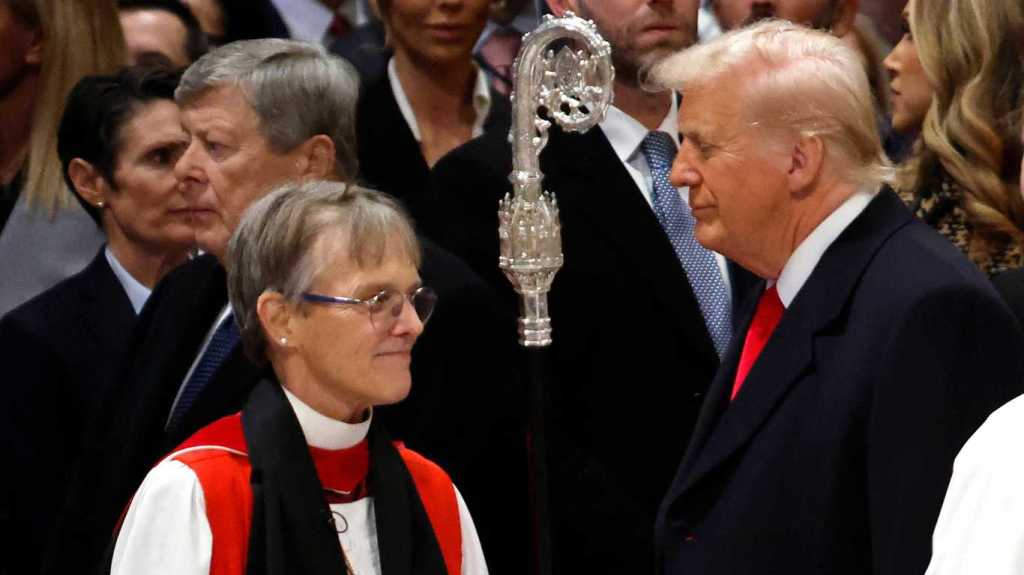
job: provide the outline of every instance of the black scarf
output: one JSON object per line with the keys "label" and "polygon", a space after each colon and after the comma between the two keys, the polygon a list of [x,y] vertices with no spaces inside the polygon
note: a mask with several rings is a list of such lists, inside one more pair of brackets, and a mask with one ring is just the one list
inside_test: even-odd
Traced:
{"label": "black scarf", "polygon": [[[316,470],[298,421],[279,384],[265,378],[251,391],[241,417],[252,470],[253,511],[247,562],[247,575],[338,575],[347,573],[346,562]],[[381,426],[374,420],[368,434],[369,456],[368,490],[374,499],[377,535],[382,571],[386,575],[448,575],[442,553],[411,476],[400,455]]]}

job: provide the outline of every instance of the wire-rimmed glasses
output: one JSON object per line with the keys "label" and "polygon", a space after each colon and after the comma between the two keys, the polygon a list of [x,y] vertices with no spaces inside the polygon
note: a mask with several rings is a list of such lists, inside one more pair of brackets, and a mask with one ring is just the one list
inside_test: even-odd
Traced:
{"label": "wire-rimmed glasses", "polygon": [[304,301],[316,304],[339,305],[365,305],[369,312],[370,318],[374,328],[384,333],[391,331],[401,315],[406,299],[410,302],[421,323],[426,324],[434,309],[438,296],[432,288],[425,286],[421,286],[407,295],[392,289],[385,289],[369,298],[363,299],[339,296],[331,296],[307,292],[302,293],[301,297]]}

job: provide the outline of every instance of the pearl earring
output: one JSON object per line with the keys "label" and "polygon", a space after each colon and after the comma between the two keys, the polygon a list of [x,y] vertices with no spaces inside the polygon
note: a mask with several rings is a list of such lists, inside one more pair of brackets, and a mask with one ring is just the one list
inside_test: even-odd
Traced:
{"label": "pearl earring", "polygon": [[286,345],[287,343],[287,338],[285,337],[281,337],[279,340],[280,344],[282,345]]}
{"label": "pearl earring", "polygon": [[104,206],[104,202],[101,200],[97,202],[96,207],[99,208],[103,208]]}

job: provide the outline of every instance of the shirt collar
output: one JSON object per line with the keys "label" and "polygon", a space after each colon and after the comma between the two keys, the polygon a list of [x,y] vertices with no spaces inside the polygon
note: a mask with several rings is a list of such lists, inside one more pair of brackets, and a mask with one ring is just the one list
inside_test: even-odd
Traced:
{"label": "shirt collar", "polygon": [[[475,78],[472,100],[475,116],[472,134],[477,137],[483,134],[483,126],[490,112],[492,102],[490,90],[487,80],[486,75],[481,72],[478,66],[474,62]],[[395,68],[394,57],[388,63],[387,71],[388,77],[397,105],[415,140],[421,143],[421,136],[413,109],[402,87]]]}
{"label": "shirt collar", "polygon": [[351,424],[333,419],[316,411],[302,401],[282,385],[283,390],[294,412],[305,437],[308,445],[321,449],[332,450],[347,449],[360,443],[367,435],[372,419],[372,408],[365,421],[355,424]]}
{"label": "shirt collar", "polygon": [[136,314],[140,313],[151,293],[151,289],[147,287],[138,281],[122,266],[108,246],[104,247],[104,255],[113,272],[126,293]]}
{"label": "shirt collar", "polygon": [[317,0],[272,0],[293,38],[319,44],[324,37],[334,17],[333,11]]}
{"label": "shirt collar", "polygon": [[856,192],[820,223],[801,243],[786,262],[776,283],[779,296],[784,306],[788,308],[810,276],[826,251],[837,238],[863,211],[875,196],[876,192],[869,189],[862,188]]}
{"label": "shirt collar", "polygon": [[[628,162],[639,152],[640,146],[648,134],[648,130],[638,121],[615,106],[609,106],[605,119],[600,125],[602,130],[621,162]],[[669,111],[657,129],[666,133],[671,137],[677,146],[679,145],[678,128],[678,107],[677,98],[673,95]]]}

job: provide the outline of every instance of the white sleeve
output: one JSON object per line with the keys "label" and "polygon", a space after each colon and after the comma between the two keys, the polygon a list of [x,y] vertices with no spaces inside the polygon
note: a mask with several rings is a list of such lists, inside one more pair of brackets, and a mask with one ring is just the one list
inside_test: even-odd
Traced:
{"label": "white sleeve", "polygon": [[480,541],[474,523],[464,500],[457,488],[455,488],[460,520],[462,556],[462,575],[488,575],[488,570]]}
{"label": "white sleeve", "polygon": [[159,464],[151,470],[135,495],[127,513],[115,545],[111,571],[111,575],[209,575],[212,549],[212,535],[205,512],[205,501],[200,482],[190,467],[178,461],[168,460]]}
{"label": "white sleeve", "polygon": [[1024,398],[1018,398],[996,411],[970,439],[957,456],[952,477],[933,536],[933,555],[926,575],[1018,575],[1024,572],[1024,452],[1021,448],[1021,439],[1024,435]]}

